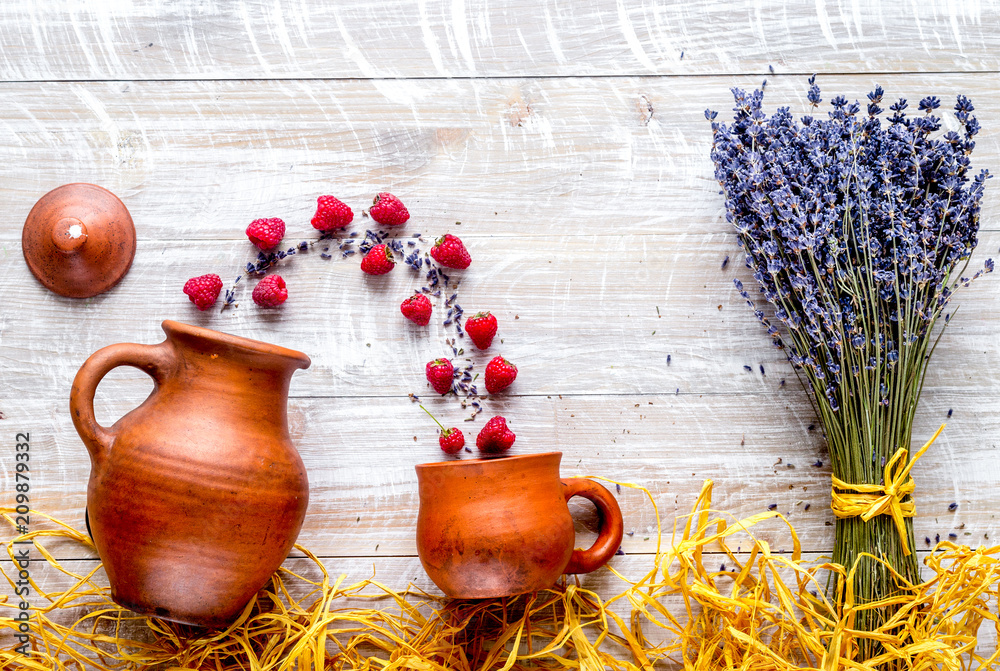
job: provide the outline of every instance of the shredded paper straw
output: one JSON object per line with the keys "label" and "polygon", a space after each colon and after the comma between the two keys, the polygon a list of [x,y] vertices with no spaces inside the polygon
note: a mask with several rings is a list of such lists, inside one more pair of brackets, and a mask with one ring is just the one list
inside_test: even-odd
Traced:
{"label": "shredded paper straw", "polygon": [[[296,546],[311,562],[308,571],[279,570],[231,626],[224,630],[201,629],[137,615],[114,604],[99,565],[86,573],[74,573],[44,549],[44,538],[67,538],[94,550],[88,536],[48,516],[53,528],[18,536],[17,541],[30,540],[49,566],[73,582],[66,590],[48,592],[32,581],[32,593],[47,603],[29,611],[29,655],[19,654],[11,642],[21,623],[13,617],[0,617],[0,669],[62,670],[187,669],[234,671],[357,669],[475,670],[576,669],[591,671],[682,667],[693,670],[867,669],[898,659],[911,669],[991,669],[1000,659],[996,646],[977,642],[983,622],[990,621],[995,635],[1000,634],[1000,547],[971,549],[948,542],[939,543],[924,561],[929,579],[915,586],[899,577],[898,594],[889,601],[856,606],[850,589],[849,570],[835,564],[804,561],[796,531],[780,513],[765,512],[739,520],[711,509],[712,481],[706,481],[690,515],[677,519],[669,548],[658,545],[644,576],[632,581],[607,567],[614,577],[604,591],[619,593],[605,598],[570,578],[550,589],[522,596],[479,600],[449,600],[409,586],[398,591],[372,578],[345,586],[345,576],[333,580],[319,558],[301,546]],[[859,610],[899,604],[894,618],[875,632],[856,631],[852,625]],[[784,524],[793,551],[773,554],[767,542],[753,537],[752,527],[765,522]],[[878,639],[886,653],[864,664],[854,659],[861,638]],[[0,611],[19,608],[16,598],[0,602]],[[650,493],[640,486],[621,484],[644,492],[656,509]],[[3,575],[13,588],[18,572]],[[14,558],[14,541],[9,541],[8,554]]]}

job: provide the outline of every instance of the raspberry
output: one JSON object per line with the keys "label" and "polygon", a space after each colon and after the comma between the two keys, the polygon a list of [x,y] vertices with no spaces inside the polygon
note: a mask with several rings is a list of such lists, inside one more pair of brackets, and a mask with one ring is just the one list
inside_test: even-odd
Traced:
{"label": "raspberry", "polygon": [[426,376],[428,381],[437,393],[444,395],[448,393],[452,387],[454,370],[452,362],[448,359],[444,358],[439,358],[426,364]]}
{"label": "raspberry", "polygon": [[223,287],[223,284],[220,277],[215,274],[208,274],[192,278],[187,281],[183,287],[183,291],[195,305],[198,309],[203,311],[209,309],[216,301]]}
{"label": "raspberry", "polygon": [[517,367],[505,359],[501,356],[497,356],[488,363],[485,370],[485,385],[488,392],[492,394],[497,393],[507,388],[515,381],[517,374]]}
{"label": "raspberry", "polygon": [[497,320],[489,311],[477,313],[466,321],[465,330],[473,341],[477,348],[483,350],[489,348],[497,331]]}
{"label": "raspberry", "polygon": [[370,215],[377,223],[388,226],[395,226],[404,224],[409,218],[409,214],[406,208],[400,200],[390,193],[386,192],[381,192],[375,198],[372,206],[368,211]]}
{"label": "raspberry", "polygon": [[456,236],[447,234],[442,237],[437,239],[430,251],[431,256],[441,265],[449,268],[458,269],[467,269],[471,263],[471,258],[469,253],[460,239]]}
{"label": "raspberry", "polygon": [[442,430],[439,440],[440,447],[446,454],[454,454],[460,452],[463,448],[465,444],[464,434],[456,427]]}
{"label": "raspberry", "polygon": [[430,301],[423,293],[417,293],[403,301],[400,307],[402,314],[411,321],[419,325],[424,326],[429,323],[432,312],[432,306]]}
{"label": "raspberry", "polygon": [[386,244],[379,244],[374,246],[364,258],[361,263],[361,270],[366,273],[372,275],[382,275],[391,271],[396,264],[391,251]]}
{"label": "raspberry", "polygon": [[[463,433],[456,427],[446,428],[435,418],[433,414],[422,405],[418,406],[427,413],[435,423],[439,426],[441,430],[439,438],[439,443],[442,450],[449,454],[454,454],[460,451],[464,447],[465,441]],[[437,360],[428,364],[428,371],[431,365],[441,361],[447,362],[449,367],[452,365],[446,360]]]}
{"label": "raspberry", "polygon": [[325,195],[317,198],[317,210],[311,221],[312,226],[318,230],[325,231],[347,227],[353,220],[353,212],[349,206],[333,196]]}
{"label": "raspberry", "polygon": [[273,308],[279,306],[287,300],[288,294],[285,282],[279,275],[269,275],[260,280],[253,290],[252,295],[253,300],[258,306],[266,308]]}
{"label": "raspberry", "polygon": [[285,222],[279,218],[267,218],[254,220],[246,229],[246,233],[251,242],[261,250],[264,251],[270,250],[278,244],[284,236],[285,232]]}
{"label": "raspberry", "polygon": [[489,455],[495,455],[506,451],[512,446],[516,438],[515,434],[507,427],[505,418],[501,416],[495,416],[489,420],[477,436],[477,448],[483,453]]}

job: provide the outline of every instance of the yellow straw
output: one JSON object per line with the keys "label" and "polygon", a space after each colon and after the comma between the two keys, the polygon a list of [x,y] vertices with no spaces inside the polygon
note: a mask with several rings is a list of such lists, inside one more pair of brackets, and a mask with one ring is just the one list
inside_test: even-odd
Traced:
{"label": "yellow straw", "polygon": [[[74,581],[66,590],[47,592],[33,584],[46,603],[30,611],[30,655],[19,655],[12,647],[0,651],[0,669],[116,671],[154,667],[171,670],[255,671],[358,670],[464,671],[554,669],[651,671],[666,664],[695,671],[728,670],[870,669],[883,662],[904,659],[911,669],[988,670],[1000,664],[996,643],[976,647],[983,623],[1000,632],[1000,547],[974,549],[941,541],[925,560],[929,579],[914,586],[897,574],[898,595],[878,603],[855,605],[849,579],[829,581],[830,576],[848,577],[852,571],[831,563],[811,563],[803,559],[796,531],[779,513],[765,512],[740,519],[711,510],[712,482],[707,480],[690,514],[675,520],[672,541],[658,545],[642,578],[631,582],[609,567],[618,586],[606,600],[572,578],[539,593],[498,599],[448,600],[409,586],[396,591],[372,578],[345,586],[343,576],[333,581],[322,562],[304,547],[296,546],[312,563],[300,574],[282,567],[231,627],[216,632],[138,616],[112,603],[105,578],[96,569],[80,575],[60,565],[40,543],[46,538],[66,538],[91,547],[88,537],[53,519],[54,528],[35,531],[14,540],[32,540],[45,561]],[[852,626],[857,611],[897,604],[894,618],[875,632],[862,632]],[[769,544],[752,536],[753,527],[764,523],[773,537],[775,521],[784,526],[789,553],[773,553]],[[864,664],[854,658],[861,639],[880,640],[886,653]],[[18,621],[0,616],[0,641],[17,631]],[[641,486],[620,483],[643,492],[656,509],[651,494]],[[0,609],[17,609],[16,602],[6,601]],[[834,595],[823,591],[829,583],[837,586]],[[0,568],[9,584],[15,579]]]}

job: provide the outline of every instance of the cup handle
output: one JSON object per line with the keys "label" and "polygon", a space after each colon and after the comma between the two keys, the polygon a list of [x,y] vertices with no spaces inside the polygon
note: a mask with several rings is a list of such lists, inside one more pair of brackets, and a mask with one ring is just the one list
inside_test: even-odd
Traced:
{"label": "cup handle", "polygon": [[110,450],[115,436],[113,431],[101,426],[96,420],[93,403],[97,387],[103,378],[113,369],[120,366],[132,366],[150,375],[154,381],[154,392],[162,382],[173,360],[172,347],[166,342],[157,345],[147,345],[127,343],[111,345],[99,350],[89,357],[75,376],[70,395],[70,410],[73,423],[90,454],[95,468],[99,468]]}
{"label": "cup handle", "polygon": [[612,558],[620,547],[623,537],[623,520],[619,505],[609,490],[594,481],[582,478],[562,479],[566,501],[575,496],[582,496],[596,505],[600,515],[600,529],[598,537],[593,545],[587,550],[574,549],[568,565],[564,571],[565,574],[579,574],[591,572],[602,566]]}

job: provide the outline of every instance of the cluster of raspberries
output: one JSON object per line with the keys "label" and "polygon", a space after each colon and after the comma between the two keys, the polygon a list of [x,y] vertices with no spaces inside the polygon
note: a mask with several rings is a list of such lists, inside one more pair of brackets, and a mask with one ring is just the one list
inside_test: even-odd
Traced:
{"label": "cluster of raspberries", "polygon": [[[516,435],[507,427],[505,417],[496,416],[489,420],[477,436],[476,446],[484,455],[493,456],[502,454],[513,445]],[[465,322],[465,331],[478,349],[483,350],[489,349],[498,330],[498,322],[495,316],[487,311],[477,313]],[[496,356],[487,364],[485,372],[485,383],[487,391],[491,394],[499,393],[511,385],[517,377],[517,366],[501,356]],[[439,358],[427,363],[425,370],[426,377],[432,388],[439,394],[444,395],[453,391],[456,369],[449,358]],[[408,319],[424,326],[430,321],[431,303],[423,293],[416,293],[401,304],[401,311]],[[465,440],[462,431],[457,427],[446,428],[438,422],[442,429],[439,441],[441,449],[448,454],[456,454],[464,448]]]}
{"label": "cluster of raspberries", "polygon": [[[317,210],[311,221],[313,228],[326,233],[345,228],[353,221],[354,214],[350,207],[334,196],[324,195],[317,198]],[[250,223],[246,230],[247,238],[262,252],[268,252],[276,248],[285,236],[286,224],[281,218],[261,218]],[[223,288],[222,279],[216,274],[207,274],[189,279],[182,290],[199,310],[207,310],[215,304]],[[390,193],[385,192],[377,194],[367,213],[376,222],[385,226],[400,226],[409,219],[409,213],[401,201]],[[272,274],[262,278],[252,292],[252,298],[257,305],[264,308],[276,308],[288,299],[286,283],[280,275]],[[378,267],[375,256],[369,263],[367,256],[361,268],[370,274],[373,264]],[[375,274],[388,271],[383,269]],[[294,253],[294,248],[287,253]]]}
{"label": "cluster of raspberries", "polygon": [[[343,229],[353,222],[354,214],[350,207],[334,196],[324,195],[317,198],[317,210],[310,223],[314,228],[325,233]],[[507,427],[505,417],[495,416],[489,420],[477,436],[477,447],[485,455],[499,455],[509,449],[517,436]],[[446,234],[436,240],[430,251],[431,257],[442,267],[463,270],[471,265],[471,256],[460,238],[451,234]],[[253,221],[246,229],[247,238],[262,252],[269,252],[277,247],[285,236],[286,224],[281,218],[262,218]],[[189,279],[182,290],[199,310],[207,310],[215,304],[223,288],[222,279],[216,274],[207,274]],[[401,226],[409,220],[409,212],[401,201],[390,193],[384,192],[377,195],[367,213],[375,222],[384,226]],[[280,275],[271,273],[259,280],[252,293],[254,303],[263,308],[277,308],[288,299],[286,282]],[[466,320],[464,329],[477,348],[484,351],[491,346],[498,329],[497,318],[487,311],[478,313]],[[486,365],[485,382],[487,391],[492,394],[501,392],[513,383],[517,375],[517,366],[500,356],[496,356]],[[368,275],[383,275],[395,269],[396,261],[389,246],[381,242],[369,248],[361,263],[361,270]],[[440,358],[426,364],[426,378],[436,392],[443,395],[453,391],[455,369],[450,359]],[[418,292],[402,302],[400,307],[402,314],[417,325],[429,325],[433,307],[425,293]],[[464,433],[456,427],[446,428],[438,422],[442,430],[439,438],[440,448],[450,455],[460,452],[465,444]],[[294,247],[287,254],[296,253]]]}
{"label": "cluster of raspberries", "polygon": [[[497,416],[488,421],[477,437],[477,448],[486,455],[502,454],[514,444],[515,434],[507,427],[505,418]],[[485,383],[487,391],[491,394],[499,393],[511,385],[517,377],[517,366],[501,356],[496,356],[487,364],[485,372]],[[466,320],[466,331],[478,349],[484,350],[490,347],[498,329],[497,319],[489,312],[480,312]],[[441,395],[453,392],[456,369],[449,358],[438,358],[426,364],[426,377],[432,388]],[[442,426],[442,431],[439,441],[442,450],[450,454],[458,453],[464,446],[464,436],[458,427],[446,429]],[[427,299],[421,294],[416,294],[422,298]]]}

